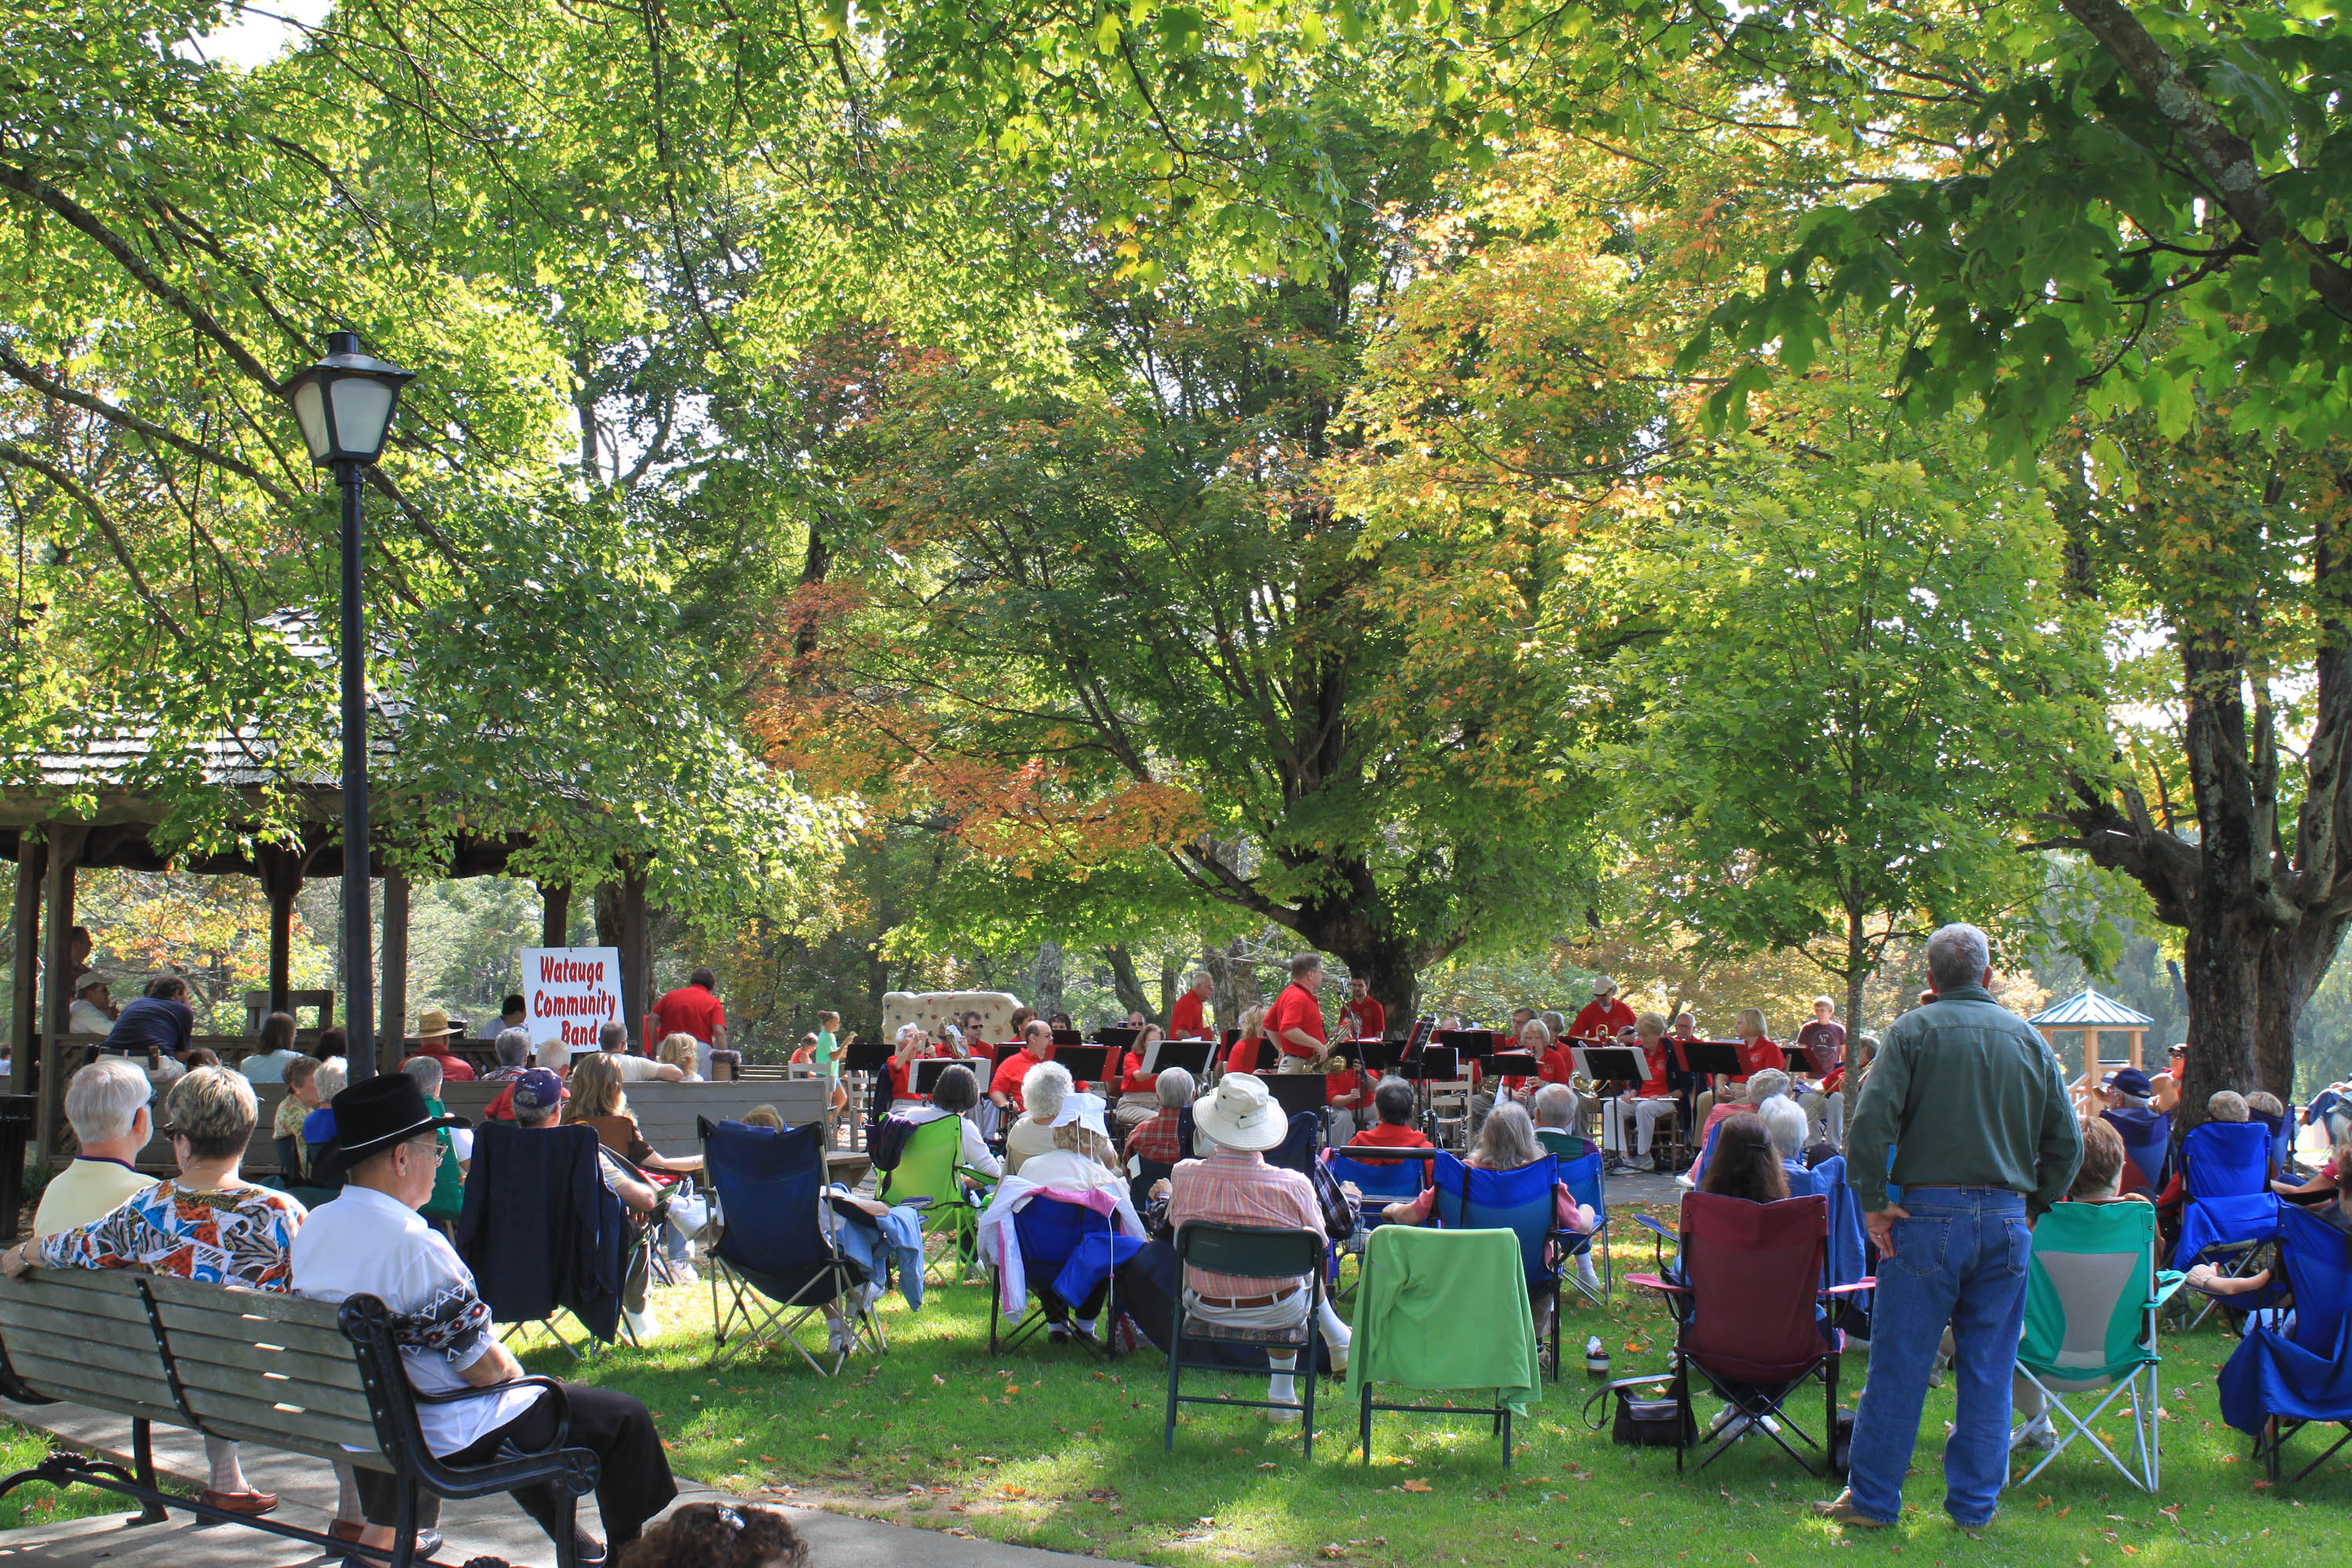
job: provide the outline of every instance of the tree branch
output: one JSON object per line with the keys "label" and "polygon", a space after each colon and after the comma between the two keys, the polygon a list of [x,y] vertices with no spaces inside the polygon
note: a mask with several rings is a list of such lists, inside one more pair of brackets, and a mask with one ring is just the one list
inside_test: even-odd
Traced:
{"label": "tree branch", "polygon": [[126,542],[101,503],[70,474],[40,458],[9,443],[0,442],[0,458],[42,475],[81,505],[99,529],[141,598],[177,640],[184,642],[187,636],[147,583],[139,569]]}
{"label": "tree branch", "polygon": [[0,344],[0,369],[43,395],[88,411],[117,426],[166,444],[192,457],[251,480],[281,504],[293,504],[294,497],[252,466],[236,457],[142,417],[94,395],[76,390],[52,379],[17,357],[5,344]]}

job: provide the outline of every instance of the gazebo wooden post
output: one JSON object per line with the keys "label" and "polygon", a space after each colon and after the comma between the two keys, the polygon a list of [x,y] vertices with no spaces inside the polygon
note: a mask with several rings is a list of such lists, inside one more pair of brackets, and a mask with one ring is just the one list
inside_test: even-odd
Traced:
{"label": "gazebo wooden post", "polygon": [[2143,1069],[2144,1028],[2134,1028],[2129,1031],[2129,1041],[2128,1051],[2130,1066],[2136,1069]]}
{"label": "gazebo wooden post", "polygon": [[[289,1011],[290,988],[290,927],[295,900],[304,883],[303,870],[308,857],[299,848],[267,843],[256,847],[256,872],[270,905],[268,973],[269,1011]],[[366,1009],[369,998],[344,998],[345,1016],[352,1016],[353,1008]]]}
{"label": "gazebo wooden post", "polygon": [[27,829],[19,834],[13,921],[16,942],[9,1037],[11,1050],[9,1093],[24,1093],[32,1081],[40,1042],[37,985],[40,970],[38,941],[42,889],[47,847]]}
{"label": "gazebo wooden post", "polygon": [[383,878],[382,917],[382,953],[380,977],[381,1021],[377,1033],[382,1060],[397,1063],[405,1037],[410,907],[410,883],[404,875],[387,866]]}
{"label": "gazebo wooden post", "polygon": [[572,889],[568,883],[541,883],[540,889],[542,906],[541,947],[554,948],[567,945]]}
{"label": "gazebo wooden post", "polygon": [[[74,921],[76,872],[89,832],[81,824],[50,823],[47,831],[45,912],[42,1061],[53,1061],[45,1041],[66,1032],[73,997],[71,937]],[[58,1071],[44,1071],[37,1118],[37,1143],[44,1160],[54,1151],[62,1114],[64,1064],[57,1062]]]}

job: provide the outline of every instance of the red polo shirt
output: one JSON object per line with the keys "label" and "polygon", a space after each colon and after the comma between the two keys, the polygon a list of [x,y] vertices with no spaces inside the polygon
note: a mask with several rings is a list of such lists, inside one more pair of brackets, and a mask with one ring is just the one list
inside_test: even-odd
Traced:
{"label": "red polo shirt", "polygon": [[1621,999],[1611,997],[1589,1002],[1576,1016],[1569,1030],[1572,1037],[1588,1039],[1600,1038],[1614,1039],[1620,1030],[1635,1026],[1636,1015]]}
{"label": "red polo shirt", "polygon": [[688,985],[664,994],[652,1010],[659,1016],[661,1034],[682,1032],[707,1045],[714,1042],[716,1031],[725,1026],[724,1006],[711,992],[698,985]]}
{"label": "red polo shirt", "polygon": [[1255,1075],[1258,1059],[1264,1042],[1262,1037],[1245,1037],[1234,1043],[1228,1053],[1224,1071]]}
{"label": "red polo shirt", "polygon": [[1385,1011],[1381,1004],[1372,997],[1368,997],[1347,1004],[1342,1010],[1342,1017],[1353,1039],[1376,1039],[1383,1037],[1385,1027]]}
{"label": "red polo shirt", "polygon": [[1198,1038],[1206,1037],[1203,999],[1189,988],[1179,996],[1171,1007],[1168,1032],[1171,1038]]}
{"label": "red polo shirt", "polygon": [[1023,1081],[1027,1071],[1041,1060],[1024,1044],[1021,1049],[1003,1058],[998,1064],[990,1084],[990,1093],[1006,1095],[1015,1110],[1024,1110]]}
{"label": "red polo shirt", "polygon": [[1748,1075],[1769,1068],[1786,1070],[1786,1055],[1780,1047],[1768,1038],[1760,1038],[1751,1044],[1744,1040],[1738,1042],[1737,1047],[1742,1068],[1742,1075],[1730,1079],[1731,1083],[1745,1083]]}
{"label": "red polo shirt", "polygon": [[1287,1030],[1296,1029],[1311,1037],[1318,1044],[1326,1042],[1327,1037],[1318,996],[1295,982],[1286,986],[1266,1015],[1263,1026],[1266,1035],[1276,1042],[1284,1055],[1308,1057],[1319,1054],[1312,1049],[1299,1047],[1283,1037]]}

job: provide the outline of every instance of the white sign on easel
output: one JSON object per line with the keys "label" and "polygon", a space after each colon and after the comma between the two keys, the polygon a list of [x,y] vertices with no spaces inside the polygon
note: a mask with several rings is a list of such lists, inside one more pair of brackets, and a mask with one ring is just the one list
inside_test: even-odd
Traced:
{"label": "white sign on easel", "polygon": [[525,1026],[535,1047],[557,1042],[574,1052],[597,1049],[602,1024],[621,1018],[622,1006],[617,949],[607,947],[521,948],[519,952],[527,1015]]}

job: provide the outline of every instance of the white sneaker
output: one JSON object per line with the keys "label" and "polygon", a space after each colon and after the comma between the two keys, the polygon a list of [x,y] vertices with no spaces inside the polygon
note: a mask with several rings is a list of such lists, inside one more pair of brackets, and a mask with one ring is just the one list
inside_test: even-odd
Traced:
{"label": "white sneaker", "polygon": [[1601,1280],[1591,1256],[1587,1253],[1578,1257],[1576,1271],[1579,1280],[1587,1287],[1596,1289],[1601,1289]]}
{"label": "white sneaker", "polygon": [[2013,1448],[2022,1447],[2046,1451],[2056,1447],[2057,1435],[2049,1416],[2045,1414],[2022,1424],[2012,1435],[2010,1445]]}
{"label": "white sneaker", "polygon": [[1332,1370],[1335,1374],[1344,1373],[1348,1368],[1350,1346],[1328,1341],[1323,1342],[1328,1353]]}

